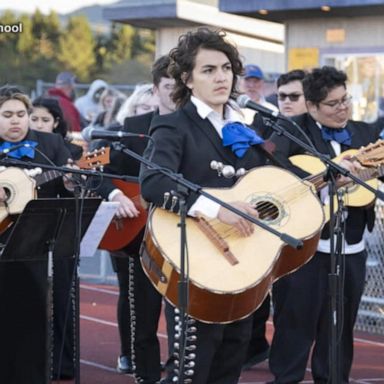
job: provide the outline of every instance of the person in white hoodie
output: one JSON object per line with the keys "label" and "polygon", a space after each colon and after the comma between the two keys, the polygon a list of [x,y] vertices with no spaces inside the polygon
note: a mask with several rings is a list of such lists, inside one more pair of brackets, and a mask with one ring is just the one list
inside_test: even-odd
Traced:
{"label": "person in white hoodie", "polygon": [[103,91],[107,88],[108,84],[102,80],[98,79],[93,81],[90,86],[86,94],[76,99],[75,105],[82,117],[89,122],[90,122],[101,112],[101,108],[99,102],[100,97]]}

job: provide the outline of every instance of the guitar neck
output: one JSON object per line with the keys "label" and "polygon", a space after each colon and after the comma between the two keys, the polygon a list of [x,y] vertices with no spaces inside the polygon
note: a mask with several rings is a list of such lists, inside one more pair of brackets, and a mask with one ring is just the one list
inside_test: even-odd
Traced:
{"label": "guitar neck", "polygon": [[34,178],[36,182],[36,186],[39,186],[43,184],[53,180],[63,175],[61,174],[63,173],[54,170],[51,170],[44,172],[41,174],[35,176]]}
{"label": "guitar neck", "polygon": [[[357,172],[357,177],[363,181],[366,181],[383,176],[384,174],[384,165],[382,165],[378,167],[366,168],[362,169]],[[305,179],[310,182],[315,186],[317,191],[321,190],[322,188],[326,187],[327,183],[328,182],[324,179],[325,177],[326,172],[322,172],[317,174],[309,176]]]}

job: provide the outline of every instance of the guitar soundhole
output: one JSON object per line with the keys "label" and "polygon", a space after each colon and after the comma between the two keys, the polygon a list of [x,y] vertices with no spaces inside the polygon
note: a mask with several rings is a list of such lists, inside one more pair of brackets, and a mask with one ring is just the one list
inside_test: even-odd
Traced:
{"label": "guitar soundhole", "polygon": [[269,201],[259,201],[254,204],[255,209],[258,211],[260,219],[266,221],[275,221],[279,216],[279,210],[277,206],[271,202]]}
{"label": "guitar soundhole", "polygon": [[4,186],[3,187],[4,191],[6,195],[6,201],[10,201],[9,200],[12,194],[11,190],[8,187]]}

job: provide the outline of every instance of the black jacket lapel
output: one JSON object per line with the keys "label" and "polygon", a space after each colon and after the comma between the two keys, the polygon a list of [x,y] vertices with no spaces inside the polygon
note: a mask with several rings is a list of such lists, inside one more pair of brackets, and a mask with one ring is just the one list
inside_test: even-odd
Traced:
{"label": "black jacket lapel", "polygon": [[216,130],[212,125],[207,118],[203,120],[198,114],[196,108],[193,103],[189,101],[183,108],[185,112],[193,121],[197,128],[201,130],[207,137],[210,141],[216,148],[219,153],[221,153],[229,164],[232,164],[234,160],[234,155],[232,151],[229,147],[224,147],[222,141],[222,140]]}

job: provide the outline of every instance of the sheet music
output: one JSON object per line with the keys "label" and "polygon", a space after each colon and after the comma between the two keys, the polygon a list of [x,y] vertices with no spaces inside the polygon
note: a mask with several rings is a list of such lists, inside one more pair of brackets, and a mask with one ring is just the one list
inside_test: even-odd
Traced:
{"label": "sheet music", "polygon": [[120,203],[118,202],[106,202],[102,201],[100,205],[93,218],[81,242],[80,247],[80,257],[92,257],[95,253],[99,244],[105,233],[109,225],[115,214]]}

